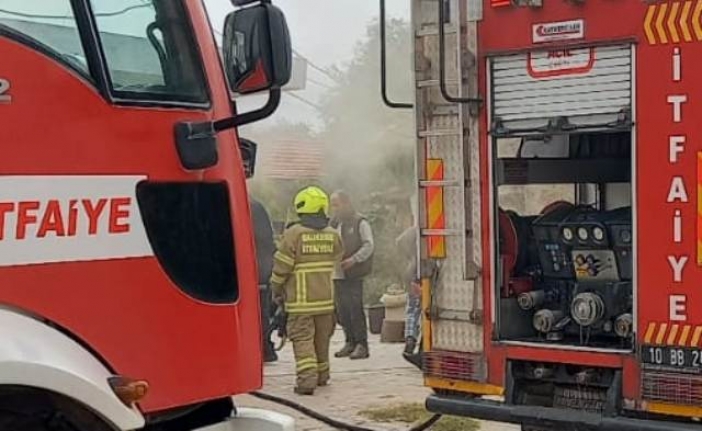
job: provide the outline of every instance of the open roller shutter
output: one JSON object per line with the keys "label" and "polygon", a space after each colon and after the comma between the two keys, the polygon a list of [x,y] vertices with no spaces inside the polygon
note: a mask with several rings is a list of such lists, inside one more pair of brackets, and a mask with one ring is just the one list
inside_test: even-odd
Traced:
{"label": "open roller shutter", "polygon": [[560,117],[566,117],[569,123],[576,125],[602,125],[617,121],[622,110],[630,109],[632,96],[632,54],[630,45],[617,45],[571,49],[547,50],[495,57],[491,59],[492,105],[493,125],[502,125],[497,128],[505,134],[547,126],[550,120]]}

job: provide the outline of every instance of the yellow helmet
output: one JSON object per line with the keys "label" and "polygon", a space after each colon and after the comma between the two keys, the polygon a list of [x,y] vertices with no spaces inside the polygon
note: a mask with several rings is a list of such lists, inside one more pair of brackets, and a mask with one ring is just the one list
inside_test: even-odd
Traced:
{"label": "yellow helmet", "polygon": [[329,207],[329,199],[326,193],[321,188],[313,186],[311,186],[302,190],[295,196],[294,205],[298,214],[309,214],[311,215],[320,213],[320,211],[325,215],[327,215]]}

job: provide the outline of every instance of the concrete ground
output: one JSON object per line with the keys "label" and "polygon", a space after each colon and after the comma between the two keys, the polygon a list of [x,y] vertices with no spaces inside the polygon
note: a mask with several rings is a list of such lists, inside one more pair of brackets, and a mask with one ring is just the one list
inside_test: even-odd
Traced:
{"label": "concrete ground", "polygon": [[[264,392],[287,398],[335,419],[379,430],[403,430],[409,427],[405,424],[378,424],[361,417],[358,413],[364,409],[388,406],[401,402],[415,402],[422,403],[430,391],[423,386],[420,372],[402,359],[401,355],[403,344],[380,343],[378,336],[371,335],[370,341],[371,359],[355,361],[332,358],[332,380],[329,387],[319,388],[313,397],[301,397],[293,394],[294,380],[294,362],[291,346],[287,345],[280,354],[280,361],[265,366]],[[236,399],[237,404],[242,406],[267,408],[294,416],[297,422],[297,431],[326,431],[334,429],[293,410],[248,396],[241,396]],[[481,431],[519,431],[517,426],[481,422]],[[340,349],[343,343],[343,332],[337,331],[332,342],[332,353]]]}

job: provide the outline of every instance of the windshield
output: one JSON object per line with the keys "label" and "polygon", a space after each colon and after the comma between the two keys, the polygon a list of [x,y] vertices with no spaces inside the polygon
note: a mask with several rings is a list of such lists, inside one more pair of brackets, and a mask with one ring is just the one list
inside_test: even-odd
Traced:
{"label": "windshield", "polygon": [[[100,38],[100,42],[113,94],[120,99],[132,100],[181,102],[202,104],[208,101],[204,72],[190,22],[182,0],[90,0]],[[39,47],[59,61],[90,78],[90,73],[84,47],[80,35],[80,27],[70,0],[0,0],[0,26],[21,35],[27,43]]]}
{"label": "windshield", "polygon": [[36,47],[40,47],[49,52],[58,60],[88,76],[88,66],[70,0],[34,0],[30,2],[23,0],[2,0],[0,7],[0,28],[8,29],[22,37]]}
{"label": "windshield", "polygon": [[[102,46],[114,91],[118,96],[129,99],[153,98],[202,103],[207,101],[204,75],[199,54],[194,39],[191,25],[181,0],[131,0],[118,3],[112,0],[91,0],[91,2],[101,39]],[[115,10],[116,3],[120,5],[119,10]]]}

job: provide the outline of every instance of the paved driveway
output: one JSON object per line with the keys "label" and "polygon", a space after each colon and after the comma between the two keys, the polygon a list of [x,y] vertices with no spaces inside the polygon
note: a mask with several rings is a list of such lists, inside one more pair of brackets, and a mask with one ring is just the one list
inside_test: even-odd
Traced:
{"label": "paved driveway", "polygon": [[[404,430],[408,426],[404,424],[381,424],[373,423],[358,415],[359,411],[369,408],[390,405],[400,402],[417,402],[422,403],[430,391],[423,386],[420,372],[402,359],[401,354],[403,345],[380,343],[378,336],[370,336],[371,359],[355,361],[332,358],[332,378],[330,386],[318,390],[313,397],[301,397],[293,394],[294,378],[294,363],[290,344],[281,353],[279,362],[265,366],[264,392],[291,399],[319,412],[336,419],[376,429]],[[247,396],[241,396],[236,398],[239,405],[251,407],[261,407],[283,412],[291,415],[297,419],[297,431],[327,431],[333,428],[302,415],[292,410]],[[519,427],[483,422],[480,431],[518,431]],[[337,331],[332,342],[332,352],[339,350],[343,343],[343,335],[341,331]]]}

